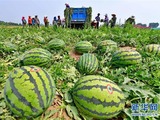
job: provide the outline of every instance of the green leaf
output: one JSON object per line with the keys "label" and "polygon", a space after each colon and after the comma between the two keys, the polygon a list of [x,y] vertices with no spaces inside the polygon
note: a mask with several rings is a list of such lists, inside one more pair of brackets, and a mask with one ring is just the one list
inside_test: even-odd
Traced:
{"label": "green leaf", "polygon": [[68,114],[70,117],[75,119],[76,120],[81,120],[80,116],[79,118],[79,113],[76,107],[75,106],[67,105],[66,108],[66,110]]}
{"label": "green leaf", "polygon": [[47,120],[57,112],[60,110],[52,110],[48,111],[48,110],[44,113],[45,117],[44,116],[43,120]]}
{"label": "green leaf", "polygon": [[147,90],[140,88],[136,86],[124,85],[123,84],[123,88],[124,90],[129,92],[132,91],[136,94],[138,95],[136,96],[138,96],[142,95],[147,97],[148,96],[155,97],[155,95],[151,90]]}
{"label": "green leaf", "polygon": [[73,101],[70,93],[67,91],[66,93],[65,91],[64,98],[67,103],[72,103]]}
{"label": "green leaf", "polygon": [[127,116],[125,119],[126,120],[134,120],[132,114],[131,116],[131,112],[130,108],[126,108],[125,110],[124,108],[124,111]]}

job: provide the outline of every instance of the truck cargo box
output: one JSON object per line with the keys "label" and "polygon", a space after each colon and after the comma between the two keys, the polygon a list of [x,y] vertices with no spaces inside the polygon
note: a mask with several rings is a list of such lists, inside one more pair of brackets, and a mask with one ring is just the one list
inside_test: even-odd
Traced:
{"label": "truck cargo box", "polygon": [[91,9],[91,7],[87,8],[84,7],[80,8],[67,8],[64,10],[65,22],[67,27],[83,28],[83,27],[87,25],[89,26],[91,22],[92,7]]}

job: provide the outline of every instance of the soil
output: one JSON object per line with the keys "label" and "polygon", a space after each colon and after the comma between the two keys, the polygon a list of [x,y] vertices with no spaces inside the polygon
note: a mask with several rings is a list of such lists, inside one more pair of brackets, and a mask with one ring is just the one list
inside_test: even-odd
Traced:
{"label": "soil", "polygon": [[73,48],[69,53],[70,57],[76,59],[74,60],[78,61],[81,55],[81,54],[76,53]]}
{"label": "soil", "polygon": [[[52,104],[47,110],[47,111],[58,110],[58,111],[49,117],[49,120],[53,120],[57,118],[67,120],[72,120],[67,114],[65,109],[61,108],[62,102],[62,97],[60,95],[56,95],[55,99],[54,97],[54,102]],[[45,114],[42,114],[41,118],[43,119],[45,116]]]}
{"label": "soil", "polygon": [[120,47],[120,50],[131,50],[135,51],[136,49],[137,48],[126,46],[124,47]]}

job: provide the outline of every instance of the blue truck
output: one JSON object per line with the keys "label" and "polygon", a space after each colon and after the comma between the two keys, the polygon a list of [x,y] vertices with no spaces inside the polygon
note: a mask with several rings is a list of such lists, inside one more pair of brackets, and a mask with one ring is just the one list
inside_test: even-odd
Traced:
{"label": "blue truck", "polygon": [[84,28],[84,26],[89,26],[91,22],[92,7],[91,9],[91,7],[85,8],[87,7],[83,7],[81,8],[66,8],[64,12],[66,26],[68,27],[75,28]]}

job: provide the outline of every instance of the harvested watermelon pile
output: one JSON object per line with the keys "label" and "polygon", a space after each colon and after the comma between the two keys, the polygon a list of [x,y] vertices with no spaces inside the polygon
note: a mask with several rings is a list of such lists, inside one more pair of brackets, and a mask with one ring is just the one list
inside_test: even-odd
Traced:
{"label": "harvested watermelon pile", "polygon": [[[112,29],[103,27],[97,30],[89,28],[81,30],[62,28],[49,27],[49,28],[42,27],[38,29],[36,28],[22,28],[18,27],[8,28],[2,25],[0,28],[0,107],[0,119],[5,120],[25,120],[23,119],[36,120],[99,120],[103,119],[116,120],[160,120],[160,31],[145,29],[131,28],[127,29],[116,27]],[[134,113],[144,113],[140,116],[134,116]]]}

